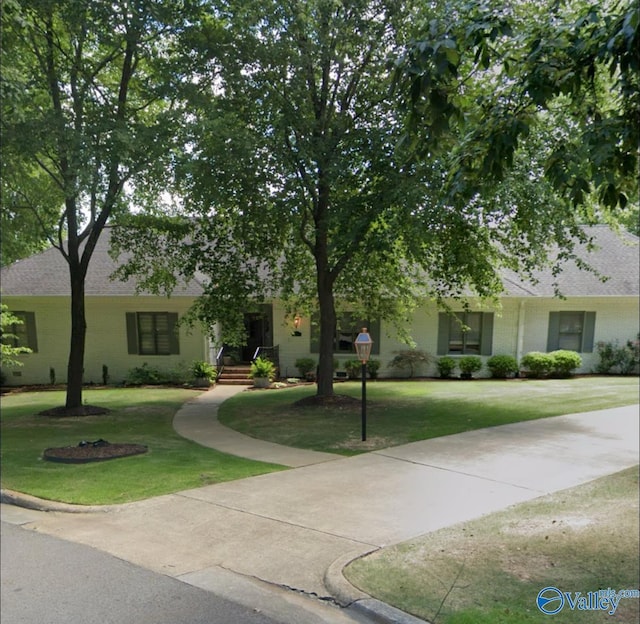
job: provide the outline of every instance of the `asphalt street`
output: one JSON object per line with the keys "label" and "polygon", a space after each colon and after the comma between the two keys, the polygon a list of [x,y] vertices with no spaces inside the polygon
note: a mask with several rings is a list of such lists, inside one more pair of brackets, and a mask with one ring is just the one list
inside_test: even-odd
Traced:
{"label": "asphalt street", "polygon": [[136,566],[90,547],[41,534],[1,522],[1,590],[0,609],[3,624],[234,624],[275,624],[279,622],[254,609],[245,607],[183,582]]}

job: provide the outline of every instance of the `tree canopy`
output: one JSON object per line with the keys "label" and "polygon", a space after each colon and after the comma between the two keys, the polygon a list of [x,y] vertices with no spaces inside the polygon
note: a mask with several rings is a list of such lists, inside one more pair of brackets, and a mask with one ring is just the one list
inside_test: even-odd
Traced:
{"label": "tree canopy", "polygon": [[595,3],[579,0],[567,1],[499,3],[471,0],[450,6],[445,18],[425,22],[419,35],[398,62],[397,83],[409,108],[411,137],[417,155],[428,153],[434,143],[455,137],[453,162],[449,173],[447,191],[472,196],[485,178],[502,179],[514,160],[520,146],[537,126],[545,127],[547,135],[543,162],[545,178],[575,206],[585,206],[591,192],[602,209],[625,208],[629,201],[638,201],[638,147],[640,139],[640,40],[638,34],[639,15],[636,4],[628,0],[615,0]]}
{"label": "tree canopy", "polygon": [[[443,305],[448,297],[463,299],[469,290],[487,298],[501,292],[499,269],[506,265],[526,272],[541,262],[548,242],[561,241],[571,255],[571,238],[580,230],[564,226],[565,207],[545,180],[536,150],[545,142],[543,132],[533,132],[529,145],[513,157],[513,167],[500,180],[479,184],[475,193],[446,193],[457,160],[456,143],[461,137],[436,133],[419,159],[407,136],[406,111],[393,87],[395,59],[403,58],[417,26],[431,18],[439,24],[449,7],[385,0],[278,2],[257,0],[223,3],[210,18],[185,34],[182,45],[194,71],[182,93],[189,103],[188,148],[173,169],[175,188],[181,199],[175,218],[145,217],[136,230],[120,233],[121,244],[137,253],[122,274],[146,274],[145,288],[171,288],[176,270],[187,277],[204,276],[205,292],[194,313],[208,325],[221,322],[227,341],[240,339],[242,311],[272,295],[285,299],[291,311],[320,310],[320,359],[319,396],[332,394],[333,346],[337,309],[357,311],[361,317],[393,320],[401,330],[412,307],[428,296]],[[442,118],[442,99],[432,95],[420,101],[421,120]],[[489,90],[483,83],[468,86],[475,95]]]}

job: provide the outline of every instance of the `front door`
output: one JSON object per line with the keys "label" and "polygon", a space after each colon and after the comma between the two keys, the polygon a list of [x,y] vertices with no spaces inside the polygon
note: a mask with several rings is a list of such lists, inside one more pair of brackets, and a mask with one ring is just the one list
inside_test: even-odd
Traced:
{"label": "front door", "polygon": [[273,346],[273,337],[271,328],[272,324],[271,313],[271,305],[264,305],[260,312],[246,313],[244,316],[244,322],[247,338],[246,345],[242,347],[242,360],[248,362],[252,360],[256,351],[260,347],[269,347]]}

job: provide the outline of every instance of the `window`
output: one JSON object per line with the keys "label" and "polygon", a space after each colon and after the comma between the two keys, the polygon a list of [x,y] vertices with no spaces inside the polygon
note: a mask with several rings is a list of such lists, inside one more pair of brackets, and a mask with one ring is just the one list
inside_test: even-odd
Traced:
{"label": "window", "polygon": [[126,313],[128,349],[129,354],[152,355],[167,355],[179,353],[179,339],[176,326],[178,318],[176,313],[159,312]]}
{"label": "window", "polygon": [[595,324],[595,312],[575,311],[564,311],[562,312],[550,312],[549,317],[547,351],[552,351],[560,349],[589,353],[593,351]]}
{"label": "window", "polygon": [[491,355],[492,351],[493,323],[494,313],[478,312],[458,312],[451,314],[439,313],[438,344],[437,351],[439,355],[464,355],[468,354],[479,355]]}
{"label": "window", "polygon": [[12,334],[12,337],[3,338],[3,342],[13,347],[28,347],[34,353],[38,351],[35,317],[35,313],[31,312],[12,312],[13,316],[23,322],[15,323],[6,328],[6,333]]}
{"label": "window", "polygon": [[[334,353],[339,354],[355,354],[354,343],[357,336],[361,331],[363,327],[366,327],[373,341],[372,354],[379,354],[380,350],[380,325],[379,321],[369,321],[358,319],[353,313],[345,313],[338,317],[334,334]],[[311,353],[319,353],[320,327],[319,313],[314,313],[311,319]]]}

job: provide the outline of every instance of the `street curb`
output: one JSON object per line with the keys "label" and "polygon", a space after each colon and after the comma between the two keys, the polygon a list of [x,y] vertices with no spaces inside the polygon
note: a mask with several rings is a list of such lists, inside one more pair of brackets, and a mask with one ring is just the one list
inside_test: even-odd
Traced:
{"label": "street curb", "polygon": [[324,583],[332,596],[340,606],[362,613],[374,622],[381,624],[431,624],[428,622],[372,597],[354,586],[344,577],[343,569],[350,563],[379,549],[373,547],[370,551],[363,553],[346,553],[333,562],[326,571],[324,577]]}
{"label": "street curb", "polygon": [[80,505],[70,504],[42,499],[26,494],[10,490],[2,489],[0,492],[0,503],[12,505],[28,509],[45,512],[87,513],[107,512],[117,509],[117,506],[107,505],[102,506],[96,505]]}

